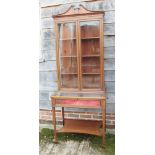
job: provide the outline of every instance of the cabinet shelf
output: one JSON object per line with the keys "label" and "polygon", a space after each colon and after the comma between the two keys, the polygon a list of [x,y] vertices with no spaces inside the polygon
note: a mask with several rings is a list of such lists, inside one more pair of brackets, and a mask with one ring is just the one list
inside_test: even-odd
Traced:
{"label": "cabinet shelf", "polygon": [[102,73],[83,73],[81,74],[88,75],[98,75]]}
{"label": "cabinet shelf", "polygon": [[77,56],[59,56],[62,58],[77,58]]}
{"label": "cabinet shelf", "polygon": [[82,57],[100,57],[100,55],[82,55]]}
{"label": "cabinet shelf", "polygon": [[81,38],[81,40],[94,39],[100,39],[100,37],[85,37]]}
{"label": "cabinet shelf", "polygon": [[67,41],[76,40],[76,38],[61,38],[58,40],[63,41]]}
{"label": "cabinet shelf", "polygon": [[69,74],[73,75],[76,75],[78,73],[61,73],[61,75],[71,75]]}

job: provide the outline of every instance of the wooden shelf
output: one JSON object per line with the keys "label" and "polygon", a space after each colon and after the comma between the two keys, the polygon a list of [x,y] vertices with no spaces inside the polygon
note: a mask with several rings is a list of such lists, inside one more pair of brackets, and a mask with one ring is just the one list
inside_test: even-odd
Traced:
{"label": "wooden shelf", "polygon": [[100,55],[84,55],[81,57],[100,57]]}
{"label": "wooden shelf", "polygon": [[74,74],[72,75],[76,74],[75,75],[78,73],[61,73],[61,75],[67,75]]}
{"label": "wooden shelf", "polygon": [[100,37],[85,37],[80,39],[83,39],[81,40],[90,39],[100,39]]}
{"label": "wooden shelf", "polygon": [[89,74],[95,75],[102,74],[100,73],[83,73],[81,74],[88,75],[86,74],[91,75]]}
{"label": "wooden shelf", "polygon": [[64,126],[59,130],[57,132],[75,133],[78,133],[91,134],[99,136],[103,135],[103,130],[99,127],[101,127],[102,123],[101,121],[96,121],[92,120],[94,121],[88,120],[78,120],[68,119],[64,119]]}
{"label": "wooden shelf", "polygon": [[77,58],[77,56],[59,56],[62,58]]}
{"label": "wooden shelf", "polygon": [[65,41],[76,40],[76,38],[62,38],[64,39],[60,39],[58,40]]}

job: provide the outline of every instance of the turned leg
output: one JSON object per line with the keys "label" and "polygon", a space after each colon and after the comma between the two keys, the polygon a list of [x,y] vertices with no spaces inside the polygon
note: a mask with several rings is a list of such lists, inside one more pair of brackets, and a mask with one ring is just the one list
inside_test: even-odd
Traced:
{"label": "turned leg", "polygon": [[53,142],[57,142],[57,138],[56,125],[56,118],[55,105],[55,99],[52,99],[53,104],[52,109],[53,119],[54,133],[54,137]]}
{"label": "turned leg", "polygon": [[64,107],[62,107],[62,116],[63,126],[64,124]]}
{"label": "turned leg", "polygon": [[106,106],[106,103],[104,98],[103,100],[101,100],[102,114],[102,125],[103,133],[102,138],[102,142],[105,146],[106,140],[106,108],[105,110]]}

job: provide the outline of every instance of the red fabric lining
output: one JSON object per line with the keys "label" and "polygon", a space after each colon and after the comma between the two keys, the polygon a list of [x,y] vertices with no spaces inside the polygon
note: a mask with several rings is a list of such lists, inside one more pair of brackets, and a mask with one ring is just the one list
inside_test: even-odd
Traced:
{"label": "red fabric lining", "polygon": [[87,106],[100,107],[100,101],[94,100],[61,100],[62,102],[62,104],[73,105],[83,106]]}

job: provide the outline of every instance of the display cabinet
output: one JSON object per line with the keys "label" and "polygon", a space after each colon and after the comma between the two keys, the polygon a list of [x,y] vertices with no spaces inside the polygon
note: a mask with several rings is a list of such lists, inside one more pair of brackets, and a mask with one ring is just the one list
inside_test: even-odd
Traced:
{"label": "display cabinet", "polygon": [[[89,129],[93,121],[85,121],[90,123],[86,123],[87,133],[94,134],[98,131],[98,135],[105,135],[105,117],[105,100],[104,73],[104,61],[103,24],[103,18],[104,12],[100,11],[91,11],[87,9],[81,5],[75,6],[77,7],[72,6],[64,13],[53,16],[55,24],[56,44],[56,51],[57,71],[57,75],[58,91],[52,98],[53,117],[55,120],[55,106],[61,106],[64,111],[64,107],[85,108],[102,108],[103,118],[102,125],[97,124],[97,128],[92,124],[95,130],[94,132],[89,132],[88,128]],[[76,126],[80,121],[73,120],[65,123],[72,126]],[[65,132],[79,132],[73,129],[71,130],[64,125],[68,130],[59,130]],[[82,130],[83,123],[81,127],[81,133],[86,133],[86,130]],[[55,134],[57,131],[55,127]],[[98,129],[102,127],[102,130]],[[98,103],[98,106],[95,105]],[[104,104],[103,106],[102,101]]]}

